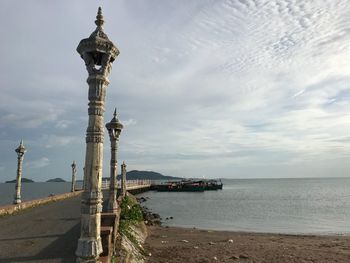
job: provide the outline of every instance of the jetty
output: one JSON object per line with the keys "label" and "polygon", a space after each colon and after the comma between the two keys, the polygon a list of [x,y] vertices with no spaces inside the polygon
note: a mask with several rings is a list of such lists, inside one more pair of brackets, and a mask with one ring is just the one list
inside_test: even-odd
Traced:
{"label": "jetty", "polygon": [[[0,262],[4,263],[25,262],[75,262],[75,253],[80,233],[80,215],[81,197],[82,191],[76,191],[73,193],[68,193],[16,204],[4,206],[0,207]],[[134,180],[127,183],[126,190],[132,194],[138,194],[149,190],[151,186],[150,181],[144,180]],[[107,184],[105,183],[103,192],[103,196],[108,196]],[[106,230],[102,226],[102,233]],[[120,193],[122,189],[118,189]]]}

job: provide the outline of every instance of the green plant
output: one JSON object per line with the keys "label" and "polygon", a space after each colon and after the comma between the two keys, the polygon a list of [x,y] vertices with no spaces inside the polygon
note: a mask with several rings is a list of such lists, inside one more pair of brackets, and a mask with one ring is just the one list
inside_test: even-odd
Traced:
{"label": "green plant", "polygon": [[119,233],[125,236],[132,242],[136,245],[138,245],[138,242],[135,236],[132,234],[131,225],[135,225],[139,222],[143,220],[143,216],[141,206],[137,203],[133,202],[133,200],[127,196],[122,200],[120,207],[121,209],[119,225]]}
{"label": "green plant", "polygon": [[130,198],[126,196],[122,201],[120,206],[121,208],[121,216],[120,214],[121,220],[127,220],[134,221],[138,222],[143,220],[142,210],[140,205],[138,203],[134,203]]}

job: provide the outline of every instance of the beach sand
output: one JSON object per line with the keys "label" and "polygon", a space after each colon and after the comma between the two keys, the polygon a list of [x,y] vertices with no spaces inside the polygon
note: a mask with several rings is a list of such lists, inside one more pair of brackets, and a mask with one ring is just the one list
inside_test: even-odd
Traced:
{"label": "beach sand", "polygon": [[153,227],[148,227],[149,235],[144,246],[147,252],[152,255],[147,257],[147,262],[154,263],[176,262],[178,263],[207,262],[250,262],[281,263],[285,262],[302,263],[310,262],[319,263],[334,263],[339,262],[346,263],[350,263],[350,236],[319,236],[297,235],[267,234],[221,231],[213,231],[168,227]]}

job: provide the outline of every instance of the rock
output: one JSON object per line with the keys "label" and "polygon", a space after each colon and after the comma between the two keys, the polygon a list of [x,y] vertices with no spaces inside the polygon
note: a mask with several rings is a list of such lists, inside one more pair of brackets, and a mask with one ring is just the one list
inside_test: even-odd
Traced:
{"label": "rock", "polygon": [[212,245],[216,244],[214,242],[209,242],[208,244]]}
{"label": "rock", "polygon": [[137,197],[137,201],[140,203],[146,202],[148,200],[146,198],[142,197],[138,198]]}
{"label": "rock", "polygon": [[240,253],[239,258],[245,259],[248,259],[248,256],[243,254],[241,254]]}
{"label": "rock", "polygon": [[233,243],[233,240],[231,239],[228,240],[229,243]]}
{"label": "rock", "polygon": [[188,243],[190,242],[187,240],[181,240],[181,242]]}
{"label": "rock", "polygon": [[213,257],[213,258],[216,262],[218,260],[216,256]]}
{"label": "rock", "polygon": [[168,241],[161,241],[162,244],[168,243]]}
{"label": "rock", "polygon": [[169,219],[173,219],[172,215],[171,217],[170,215]]}
{"label": "rock", "polygon": [[152,216],[155,218],[160,218],[160,215],[155,213],[152,213]]}
{"label": "rock", "polygon": [[151,257],[153,255],[150,253],[148,253],[148,256]]}
{"label": "rock", "polygon": [[239,256],[233,255],[233,256],[229,258],[231,259],[239,259]]}
{"label": "rock", "polygon": [[199,247],[198,246],[194,246],[194,249],[198,249]]}
{"label": "rock", "polygon": [[142,212],[145,224],[150,226],[155,225],[161,225],[161,218],[159,214],[153,213],[149,211],[146,207],[142,207]]}

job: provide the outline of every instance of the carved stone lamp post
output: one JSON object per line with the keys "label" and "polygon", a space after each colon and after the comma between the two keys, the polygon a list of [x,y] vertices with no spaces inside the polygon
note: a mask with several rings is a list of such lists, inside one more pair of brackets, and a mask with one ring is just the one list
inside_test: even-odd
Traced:
{"label": "carved stone lamp post", "polygon": [[123,160],[123,164],[121,166],[121,193],[122,197],[125,197],[126,193],[126,165],[124,161]]}
{"label": "carved stone lamp post", "polygon": [[114,115],[114,116],[110,122],[106,124],[106,127],[108,131],[111,145],[111,150],[110,173],[110,178],[109,199],[107,208],[108,212],[114,212],[116,211],[118,207],[117,200],[117,154],[119,137],[121,132],[123,128],[123,126],[119,121],[117,117],[116,109],[115,108]]}
{"label": "carved stone lamp post", "polygon": [[16,183],[15,190],[16,191],[14,199],[14,204],[18,204],[21,203],[21,188],[22,170],[22,165],[25,152],[26,152],[26,148],[24,147],[23,140],[21,140],[20,145],[14,150],[16,151],[18,160],[17,169]]}
{"label": "carved stone lamp post", "polygon": [[102,252],[102,247],[100,233],[102,202],[101,182],[102,178],[104,130],[104,118],[106,89],[109,83],[108,76],[111,70],[112,64],[119,53],[118,49],[108,38],[103,29],[104,22],[101,9],[99,7],[95,23],[97,26],[95,31],[87,38],[80,41],[77,50],[85,63],[88,74],[87,82],[89,86],[88,96],[89,102],[88,113],[89,117],[86,135],[86,148],[84,178],[84,187],[82,196],[81,211],[81,231],[76,252],[77,262],[98,262],[99,256]]}
{"label": "carved stone lamp post", "polygon": [[75,190],[76,173],[76,164],[74,160],[71,166],[72,168],[72,179],[71,188],[71,192],[74,192]]}

